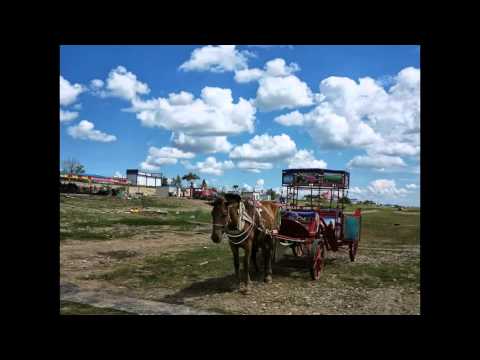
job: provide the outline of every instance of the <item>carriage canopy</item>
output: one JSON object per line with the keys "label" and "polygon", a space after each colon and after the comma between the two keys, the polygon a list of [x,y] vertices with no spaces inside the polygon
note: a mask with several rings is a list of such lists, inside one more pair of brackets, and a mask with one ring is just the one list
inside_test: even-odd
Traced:
{"label": "carriage canopy", "polygon": [[337,189],[349,189],[349,172],[340,170],[316,169],[286,169],[282,171],[282,186],[304,188],[309,188],[314,187],[314,188]]}

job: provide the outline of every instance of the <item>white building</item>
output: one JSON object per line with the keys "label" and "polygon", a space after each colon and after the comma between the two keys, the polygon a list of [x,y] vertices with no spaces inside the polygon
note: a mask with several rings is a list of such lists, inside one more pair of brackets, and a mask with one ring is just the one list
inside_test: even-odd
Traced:
{"label": "white building", "polygon": [[260,194],[258,192],[250,191],[242,191],[241,194],[242,197],[255,200],[257,201],[260,200]]}
{"label": "white building", "polygon": [[126,173],[127,175],[127,179],[130,181],[132,185],[138,186],[157,187],[161,187],[162,173],[150,173],[142,172],[137,169],[127,169]]}

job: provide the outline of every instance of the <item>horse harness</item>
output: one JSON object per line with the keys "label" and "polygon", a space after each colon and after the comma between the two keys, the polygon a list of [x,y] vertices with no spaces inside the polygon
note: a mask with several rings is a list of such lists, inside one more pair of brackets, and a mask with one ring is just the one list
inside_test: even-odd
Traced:
{"label": "horse harness", "polygon": [[[271,232],[264,228],[263,224],[261,224],[261,210],[256,205],[255,200],[253,204],[254,210],[252,217],[248,213],[242,200],[239,203],[239,219],[237,225],[237,231],[241,231],[244,227],[246,222],[250,224],[247,229],[237,234],[232,233],[228,231],[228,225],[231,219],[228,210],[227,213],[227,220],[225,224],[213,224],[213,226],[222,227],[224,228],[224,233],[228,238],[230,243],[234,245],[238,245],[244,242],[250,235],[254,229],[257,229],[264,233],[268,234]],[[257,214],[260,221],[258,225],[255,224],[255,214]]]}

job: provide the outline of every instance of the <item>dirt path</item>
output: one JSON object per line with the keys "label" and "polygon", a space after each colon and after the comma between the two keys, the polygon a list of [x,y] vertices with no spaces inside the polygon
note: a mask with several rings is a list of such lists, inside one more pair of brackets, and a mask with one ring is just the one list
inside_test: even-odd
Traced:
{"label": "dirt path", "polygon": [[139,315],[217,315],[219,314],[207,311],[198,310],[187,306],[170,304],[154,301],[145,300],[113,294],[105,291],[99,291],[83,290],[74,284],[66,283],[60,284],[61,296],[61,300],[90,305],[96,307],[120,310]]}

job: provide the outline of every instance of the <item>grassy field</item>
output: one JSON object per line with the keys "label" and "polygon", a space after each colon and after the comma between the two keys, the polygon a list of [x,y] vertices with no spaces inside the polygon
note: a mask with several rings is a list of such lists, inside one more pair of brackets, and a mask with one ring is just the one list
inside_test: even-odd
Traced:
{"label": "grassy field", "polygon": [[[61,224],[64,234],[61,249],[64,253],[65,263],[88,260],[105,255],[109,263],[99,266],[79,264],[75,269],[63,266],[64,273],[74,280],[88,284],[98,283],[117,289],[123,289],[127,294],[146,299],[183,304],[227,314],[419,314],[420,296],[419,232],[420,226],[419,209],[400,214],[396,209],[372,207],[362,216],[362,235],[356,261],[352,263],[345,252],[328,253],[326,266],[319,281],[311,281],[304,259],[294,258],[287,249],[285,257],[273,267],[274,281],[271,285],[263,284],[262,275],[252,273],[253,285],[249,295],[240,293],[233,276],[233,262],[228,243],[213,244],[209,238],[210,226],[196,227],[195,223],[210,223],[209,207],[200,203],[188,202],[178,203],[176,199],[152,200],[149,206],[169,210],[167,215],[145,215],[108,212],[112,210],[124,210],[134,206],[129,203],[110,201],[110,205],[105,201],[65,198],[62,205]],[[168,230],[185,234],[182,238],[164,233]],[[129,256],[130,249],[135,249],[135,255]],[[169,246],[162,247],[165,241],[170,241]],[[85,232],[99,237],[88,237]],[[147,243],[152,246],[144,250]],[[156,239],[162,235],[162,242]],[[141,233],[143,238],[136,240]],[[93,250],[85,251],[89,246]]]}
{"label": "grassy field", "polygon": [[[122,238],[128,238],[144,231],[146,226],[150,230],[170,228],[180,231],[192,231],[195,227],[195,222],[210,222],[210,214],[207,210],[195,209],[186,210],[181,208],[182,203],[175,199],[170,198],[162,199],[145,198],[144,200],[135,199],[129,200],[97,196],[77,197],[71,196],[67,197],[61,196],[60,201],[61,208],[60,215],[60,239],[93,240],[104,240]],[[132,213],[128,210],[142,207],[166,210],[167,214],[138,213]]]}

